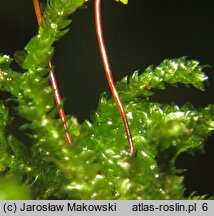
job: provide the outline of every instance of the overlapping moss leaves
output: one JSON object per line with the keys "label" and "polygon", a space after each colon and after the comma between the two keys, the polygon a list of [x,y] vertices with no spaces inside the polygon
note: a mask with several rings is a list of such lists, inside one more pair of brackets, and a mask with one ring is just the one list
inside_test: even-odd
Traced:
{"label": "overlapping moss leaves", "polygon": [[[11,57],[1,54],[0,61],[0,89],[11,94],[8,99],[0,101],[0,181],[6,186],[0,189],[0,199],[7,199],[139,199],[184,199],[183,177],[176,175],[177,170],[174,166],[175,159],[181,152],[192,152],[203,149],[204,142],[214,129],[214,106],[210,105],[202,109],[197,109],[188,103],[181,108],[175,104],[162,104],[151,101],[150,97],[153,93],[153,89],[165,89],[166,82],[173,85],[179,83],[192,86],[204,91],[203,84],[207,77],[202,70],[204,69],[197,61],[189,60],[184,57],[178,59],[166,60],[155,68],[149,67],[143,72],[134,72],[132,76],[123,78],[117,85],[121,97],[126,109],[136,148],[136,157],[131,156],[127,144],[126,137],[119,113],[113,99],[103,94],[100,99],[98,108],[91,121],[85,121],[82,125],[78,124],[75,118],[68,117],[69,132],[73,135],[73,145],[68,145],[65,140],[64,133],[60,120],[58,119],[53,97],[53,92],[49,84],[49,73],[48,64],[53,54],[53,43],[60,38],[67,32],[66,28],[70,22],[68,16],[84,4],[85,0],[50,0],[47,5],[42,23],[37,35],[31,39],[23,51],[15,52],[15,60],[20,64],[20,72],[16,72],[11,69]],[[23,143],[16,138],[10,131],[8,127],[18,115],[26,120],[20,132],[29,136],[29,143]],[[12,99],[18,105],[14,108],[8,105]],[[16,188],[16,195],[5,188]],[[160,156],[168,154],[167,160]]]}

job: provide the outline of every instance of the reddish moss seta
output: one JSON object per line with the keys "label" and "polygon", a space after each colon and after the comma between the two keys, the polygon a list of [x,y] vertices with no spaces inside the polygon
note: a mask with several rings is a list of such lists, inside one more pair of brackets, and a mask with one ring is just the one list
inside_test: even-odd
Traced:
{"label": "reddish moss seta", "polygon": [[[58,110],[59,116],[63,124],[63,129],[64,127],[66,140],[70,145],[72,143],[72,139],[68,131],[68,126],[66,120],[66,116],[63,108],[61,107],[60,106],[62,102],[61,95],[60,97],[60,92],[58,86],[54,73],[53,68],[51,62],[49,62],[50,76],[50,82],[52,87],[54,91],[54,96],[55,102],[57,106],[58,108],[59,106],[59,112]],[[39,0],[33,0],[33,3],[36,16],[39,27],[41,24],[42,18],[42,14],[39,2]]]}
{"label": "reddish moss seta", "polygon": [[129,147],[132,155],[136,154],[135,153],[135,150],[132,137],[131,132],[126,114],[125,110],[121,101],[114,82],[111,69],[110,66],[106,50],[104,40],[102,31],[101,12],[101,0],[95,0],[94,8],[95,18],[95,23],[96,31],[98,42],[99,47],[103,64],[108,83],[112,94],[114,99],[116,103],[122,119],[126,133]]}

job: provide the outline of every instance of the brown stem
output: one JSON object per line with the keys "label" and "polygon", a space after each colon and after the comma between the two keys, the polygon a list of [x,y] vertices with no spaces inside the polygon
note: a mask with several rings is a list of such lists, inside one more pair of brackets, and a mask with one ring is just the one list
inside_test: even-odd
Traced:
{"label": "brown stem", "polygon": [[115,85],[113,78],[112,73],[109,62],[105,46],[102,30],[101,13],[101,0],[95,0],[95,5],[94,9],[95,15],[95,21],[96,31],[98,42],[99,47],[103,64],[108,83],[112,94],[114,99],[116,103],[122,119],[125,129],[127,137],[129,147],[132,155],[136,154],[135,153],[135,150],[132,138],[131,132],[126,114]]}
{"label": "brown stem", "polygon": [[[58,113],[63,125],[63,127],[65,131],[66,141],[70,144],[72,143],[72,139],[68,131],[68,126],[66,120],[66,116],[64,110],[61,106],[62,100],[60,94],[60,93],[56,79],[51,62],[49,62],[50,76],[50,80],[52,88],[54,91],[54,96],[55,102],[57,106],[59,109]],[[36,16],[39,27],[41,24],[42,18],[42,14],[39,2],[39,0],[33,0],[33,3]]]}

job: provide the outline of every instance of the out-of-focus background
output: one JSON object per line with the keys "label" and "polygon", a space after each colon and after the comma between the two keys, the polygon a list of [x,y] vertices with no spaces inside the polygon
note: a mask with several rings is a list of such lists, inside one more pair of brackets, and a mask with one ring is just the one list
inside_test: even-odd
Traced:
{"label": "out-of-focus background", "polygon": [[[129,0],[129,4],[126,6],[116,3],[112,0],[103,0],[103,29],[109,56],[116,81],[138,69],[143,70],[148,66],[152,64],[156,66],[163,60],[167,58],[177,58],[183,56],[187,56],[192,59],[198,60],[203,64],[208,64],[213,67],[206,70],[210,78],[209,82],[206,86],[206,92],[200,92],[197,90],[183,87],[175,88],[168,86],[168,90],[164,91],[158,91],[153,97],[154,100],[164,103],[170,103],[172,100],[180,106],[189,101],[197,107],[203,107],[214,102],[214,11],[211,1],[206,0],[202,2],[193,0],[167,1]],[[100,94],[105,91],[109,92],[102,66],[96,39],[94,24],[93,5],[92,0],[88,2],[87,7],[79,10],[72,17],[71,30],[65,37],[55,44],[54,65],[62,96],[66,98],[65,105],[65,112],[77,117],[80,123],[90,118],[90,114],[96,109]],[[8,54],[12,56],[15,50],[22,50],[25,45],[37,31],[37,25],[31,0],[23,0],[19,1],[11,0],[4,1],[0,0],[0,53]],[[198,194],[205,194],[214,195],[214,156],[214,135],[208,138],[204,154],[196,154],[195,157],[185,154],[179,157],[176,164],[180,168],[187,168],[188,170],[185,175],[186,193],[187,195],[194,191],[198,191]],[[1,99],[6,96],[1,93],[0,94]]]}

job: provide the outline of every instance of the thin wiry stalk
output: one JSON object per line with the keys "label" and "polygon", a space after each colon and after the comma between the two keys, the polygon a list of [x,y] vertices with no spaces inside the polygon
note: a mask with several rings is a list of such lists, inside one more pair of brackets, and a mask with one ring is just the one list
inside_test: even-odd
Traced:
{"label": "thin wiry stalk", "polygon": [[129,146],[132,155],[136,154],[135,153],[135,149],[134,146],[131,132],[126,114],[125,110],[121,101],[114,82],[108,58],[105,46],[105,44],[102,31],[101,14],[101,0],[95,0],[95,5],[94,9],[95,15],[95,19],[96,31],[99,47],[103,64],[108,83],[112,94],[114,99],[116,103],[122,119],[125,129]]}

